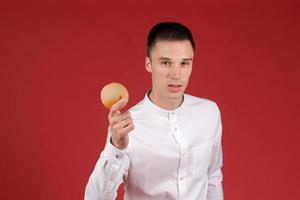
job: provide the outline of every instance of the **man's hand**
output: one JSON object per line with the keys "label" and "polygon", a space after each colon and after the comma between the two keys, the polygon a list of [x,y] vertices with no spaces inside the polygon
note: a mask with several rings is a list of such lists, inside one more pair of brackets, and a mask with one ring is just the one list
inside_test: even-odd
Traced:
{"label": "man's hand", "polygon": [[128,101],[128,97],[120,100],[111,107],[108,117],[109,122],[109,126],[111,131],[112,138],[111,139],[112,144],[119,149],[123,149],[127,147],[129,139],[128,135],[130,131],[134,129],[133,121],[128,111],[121,113],[120,109],[121,109],[126,105]]}

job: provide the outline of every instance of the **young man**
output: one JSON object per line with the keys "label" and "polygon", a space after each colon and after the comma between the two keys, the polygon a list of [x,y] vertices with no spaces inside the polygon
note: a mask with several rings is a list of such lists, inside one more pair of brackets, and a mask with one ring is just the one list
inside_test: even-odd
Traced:
{"label": "young man", "polygon": [[195,47],[192,35],[188,28],[181,24],[172,22],[162,22],[153,27],[148,36],[148,49],[145,64],[146,70],[152,74],[152,88],[148,91],[143,100],[126,112],[119,111],[125,106],[128,99],[123,99],[112,106],[109,115],[109,127],[106,145],[86,186],[85,200],[111,200],[116,198],[118,188],[121,183],[125,182],[125,200],[159,200],[166,199],[171,200],[175,199],[186,200],[223,200],[222,181],[222,160],[221,137],[222,130],[220,113],[216,104],[209,100],[184,94],[192,69]]}

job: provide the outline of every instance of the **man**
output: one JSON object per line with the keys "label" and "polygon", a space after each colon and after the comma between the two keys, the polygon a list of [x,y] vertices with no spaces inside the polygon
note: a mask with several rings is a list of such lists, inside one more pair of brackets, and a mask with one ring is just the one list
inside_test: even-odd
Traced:
{"label": "man", "polygon": [[123,99],[113,105],[109,113],[109,127],[106,145],[86,186],[85,200],[110,200],[116,198],[118,188],[121,183],[125,182],[125,200],[160,200],[164,199],[197,200],[223,200],[222,181],[222,160],[221,137],[222,130],[220,113],[216,104],[209,100],[184,94],[192,69],[195,47],[192,35],[188,28],[181,24],[173,22],[162,22],[154,26],[149,33],[147,55],[145,62],[146,70],[152,74],[152,88],[146,94],[144,99],[128,111],[122,113],[120,110],[124,107],[128,99]]}

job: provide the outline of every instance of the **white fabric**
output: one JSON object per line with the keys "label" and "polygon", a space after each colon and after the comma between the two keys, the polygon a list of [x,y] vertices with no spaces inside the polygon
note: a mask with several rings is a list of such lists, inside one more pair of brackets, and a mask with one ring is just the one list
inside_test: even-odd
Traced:
{"label": "white fabric", "polygon": [[135,128],[129,135],[129,145],[122,151],[114,147],[110,142],[110,132],[108,131],[107,143],[86,186],[85,196],[85,200],[111,200],[116,198],[118,187],[124,180],[125,186],[125,200],[161,200],[166,199],[171,200],[175,199],[186,200],[223,200],[222,179],[222,156],[221,139],[222,129],[220,112],[216,104],[210,100],[199,98],[185,94],[183,102],[180,107],[172,111],[161,109],[150,101],[147,95],[142,101],[130,109],[130,112],[134,122]]}

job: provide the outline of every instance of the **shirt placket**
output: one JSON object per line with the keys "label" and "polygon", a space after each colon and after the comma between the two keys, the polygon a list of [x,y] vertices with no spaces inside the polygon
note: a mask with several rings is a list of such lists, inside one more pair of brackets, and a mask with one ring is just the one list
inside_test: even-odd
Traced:
{"label": "shirt placket", "polygon": [[178,145],[180,152],[180,157],[177,174],[177,180],[178,194],[178,198],[180,199],[184,199],[184,194],[186,193],[187,189],[186,169],[187,167],[187,145],[185,141],[182,133],[179,127],[179,123],[177,115],[175,112],[171,112],[170,114],[169,112],[169,120],[171,127],[172,133]]}

